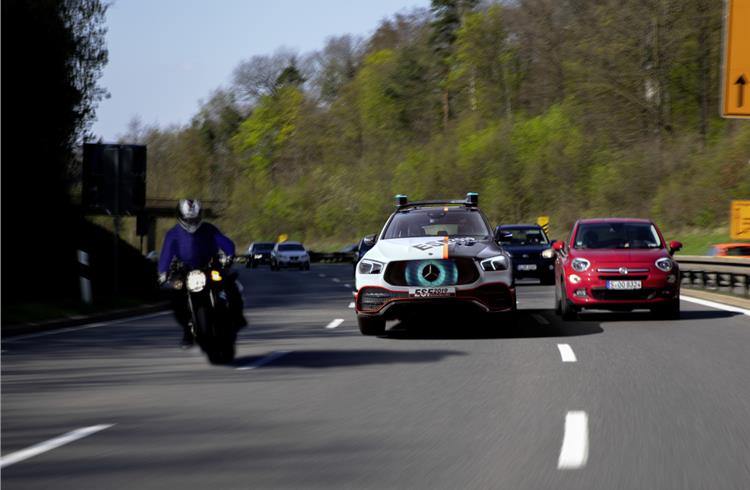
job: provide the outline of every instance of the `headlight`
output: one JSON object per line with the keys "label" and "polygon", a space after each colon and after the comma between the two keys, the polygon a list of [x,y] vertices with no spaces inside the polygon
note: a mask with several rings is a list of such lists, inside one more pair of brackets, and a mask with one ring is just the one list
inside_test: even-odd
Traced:
{"label": "headlight", "polygon": [[187,289],[191,292],[199,292],[205,287],[206,283],[206,275],[202,271],[194,270],[195,271],[190,271],[187,277]]}
{"label": "headlight", "polygon": [[261,254],[255,254],[254,257],[256,259],[262,259],[263,257],[263,255]]}
{"label": "headlight", "polygon": [[550,248],[544,250],[541,254],[542,258],[547,259],[552,259],[555,257],[555,253],[554,249]]}
{"label": "headlight", "polygon": [[384,264],[380,262],[368,259],[363,259],[359,262],[358,269],[359,273],[364,274],[381,274]]}
{"label": "headlight", "polygon": [[489,258],[481,261],[480,264],[484,271],[499,271],[508,270],[509,262],[507,257],[503,255]]}
{"label": "headlight", "polygon": [[582,272],[586,270],[590,267],[590,263],[587,259],[581,258],[575,258],[571,263],[571,267],[577,272]]}
{"label": "headlight", "polygon": [[657,260],[655,262],[656,267],[660,270],[664,272],[668,272],[672,270],[674,266],[674,264],[672,260],[668,258],[664,257]]}

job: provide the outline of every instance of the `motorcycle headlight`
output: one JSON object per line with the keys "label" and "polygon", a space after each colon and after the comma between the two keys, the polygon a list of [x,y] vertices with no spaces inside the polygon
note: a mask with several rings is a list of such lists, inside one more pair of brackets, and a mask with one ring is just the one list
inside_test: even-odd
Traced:
{"label": "motorcycle headlight", "polygon": [[480,263],[481,266],[484,271],[500,271],[507,270],[509,266],[509,261],[507,257],[503,255],[499,255],[501,256],[497,256],[482,260]]}
{"label": "motorcycle headlight", "polygon": [[577,272],[581,272],[585,271],[590,267],[590,263],[587,259],[581,258],[575,258],[571,263],[571,267]]}
{"label": "motorcycle headlight", "polygon": [[668,272],[672,270],[674,266],[674,264],[672,260],[668,258],[664,257],[664,258],[657,259],[655,262],[656,267],[660,270],[664,272]]}
{"label": "motorcycle headlight", "polygon": [[384,264],[380,262],[368,259],[363,259],[359,262],[358,269],[359,274],[381,274]]}
{"label": "motorcycle headlight", "polygon": [[186,283],[188,291],[193,292],[199,292],[205,287],[206,283],[206,276],[203,272],[198,270],[194,270],[188,274]]}

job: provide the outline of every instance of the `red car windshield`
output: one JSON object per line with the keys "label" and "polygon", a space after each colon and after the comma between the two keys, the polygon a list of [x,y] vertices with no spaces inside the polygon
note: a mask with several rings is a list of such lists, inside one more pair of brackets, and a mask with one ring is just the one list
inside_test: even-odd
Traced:
{"label": "red car windshield", "polygon": [[579,249],[650,249],[662,247],[659,235],[653,225],[649,223],[621,222],[613,222],[609,223],[584,223],[579,225],[575,239],[574,248]]}

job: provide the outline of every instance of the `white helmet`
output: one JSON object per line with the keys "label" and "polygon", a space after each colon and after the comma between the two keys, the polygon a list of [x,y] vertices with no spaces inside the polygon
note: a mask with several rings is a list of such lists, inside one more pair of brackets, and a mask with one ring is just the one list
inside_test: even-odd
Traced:
{"label": "white helmet", "polygon": [[200,201],[195,199],[180,199],[177,208],[178,222],[184,229],[190,233],[194,233],[200,226],[202,222],[203,210]]}

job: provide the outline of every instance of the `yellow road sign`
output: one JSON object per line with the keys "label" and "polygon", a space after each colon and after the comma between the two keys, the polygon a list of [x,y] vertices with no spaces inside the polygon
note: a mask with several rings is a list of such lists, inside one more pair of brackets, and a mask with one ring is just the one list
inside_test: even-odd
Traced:
{"label": "yellow road sign", "polygon": [[537,220],[537,224],[542,227],[542,228],[547,235],[549,232],[549,224],[550,220],[549,216],[538,216]]}
{"label": "yellow road sign", "polygon": [[732,240],[750,240],[750,200],[734,200],[731,202],[730,223],[730,236]]}
{"label": "yellow road sign", "polygon": [[277,239],[277,242],[282,243],[280,242],[284,242],[288,240],[288,235],[284,233],[285,234],[280,234]]}
{"label": "yellow road sign", "polygon": [[726,7],[724,23],[725,40],[724,45],[724,63],[722,87],[722,100],[721,115],[725,117],[750,118],[750,0],[726,0]]}

